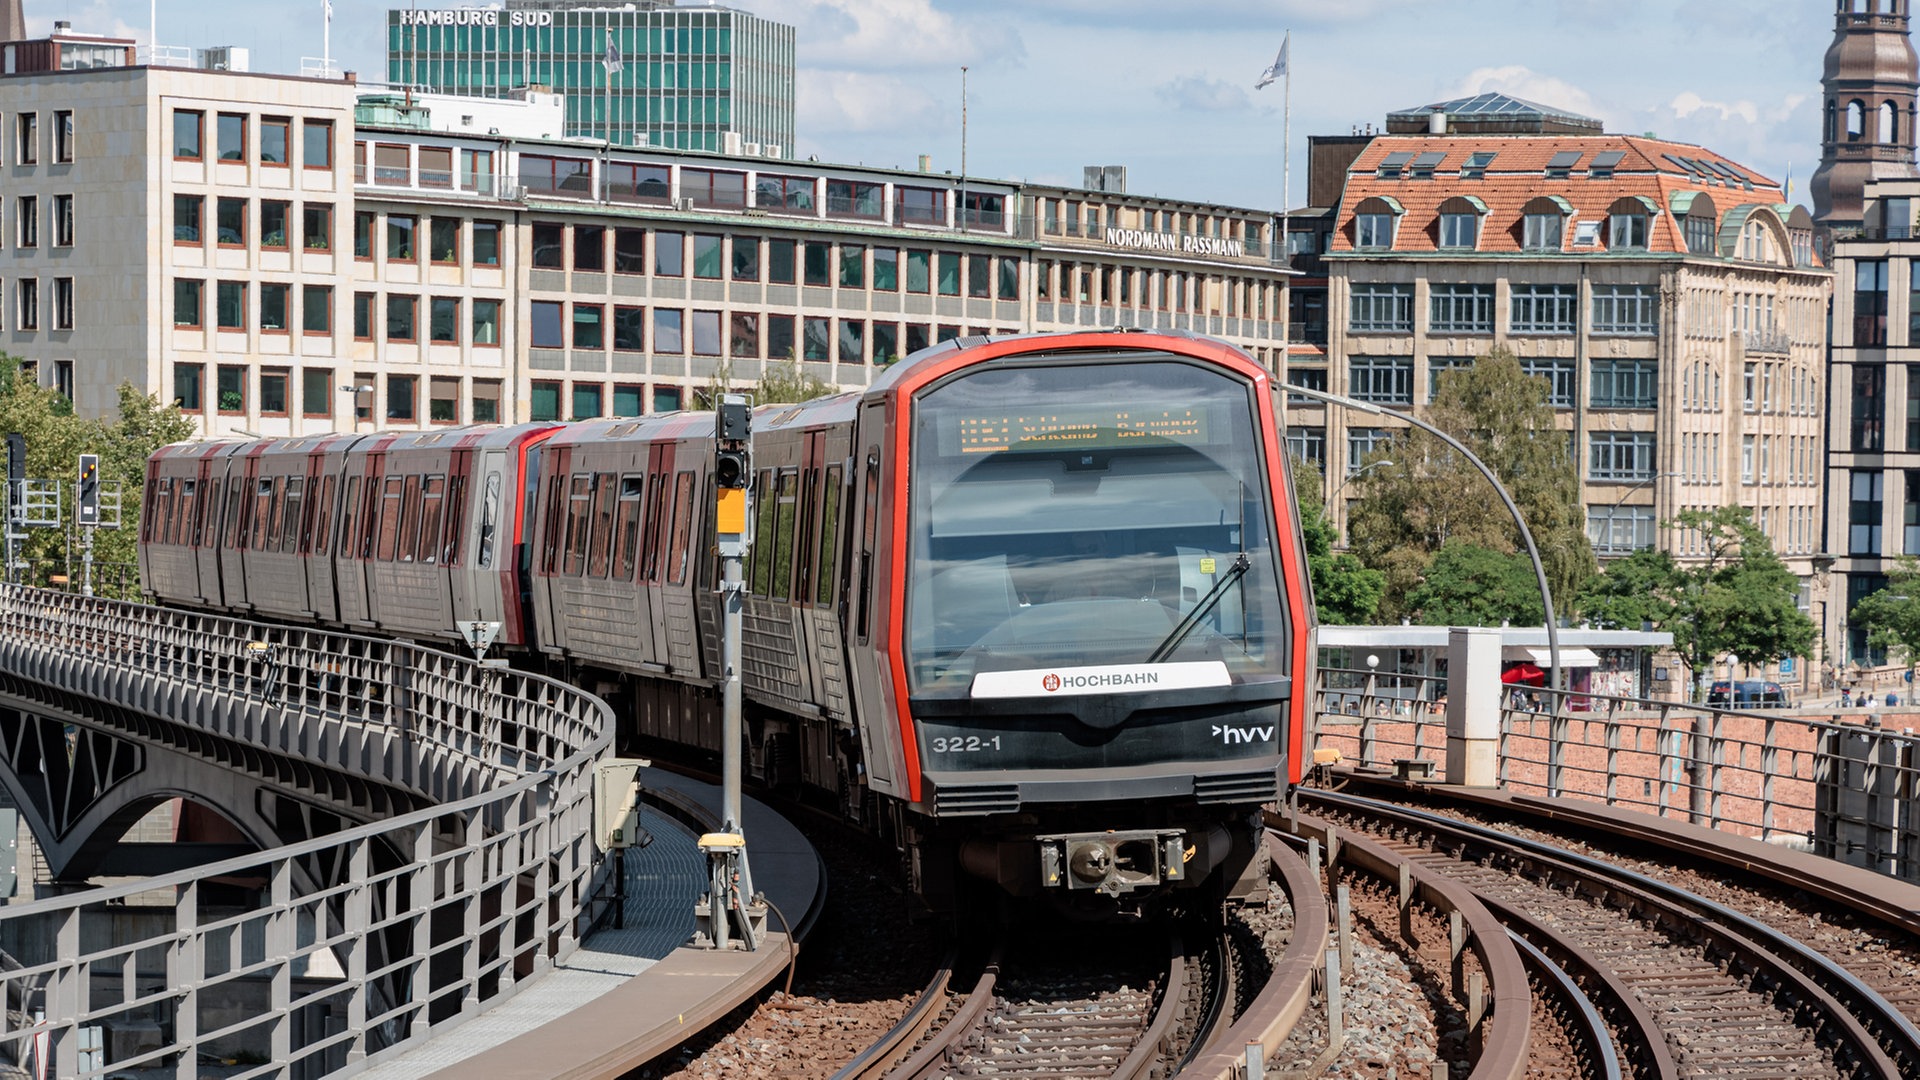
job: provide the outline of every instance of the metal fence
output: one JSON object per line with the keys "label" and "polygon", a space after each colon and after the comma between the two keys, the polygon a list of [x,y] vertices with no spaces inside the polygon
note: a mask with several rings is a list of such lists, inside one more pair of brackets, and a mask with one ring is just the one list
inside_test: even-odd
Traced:
{"label": "metal fence", "polygon": [[[1753,712],[1514,686],[1502,692],[1497,768],[1500,786],[1519,793],[1588,799],[1767,841],[1807,840],[1818,851],[1895,872],[1889,862],[1913,857],[1901,850],[1920,847],[1920,825],[1902,805],[1920,792],[1918,739],[1911,729],[1889,731],[1877,716],[1860,711],[1847,716],[1776,710]],[[1444,679],[1339,669],[1320,669],[1310,746],[1338,749],[1348,761],[1382,768],[1402,759],[1430,760],[1444,777],[1447,723]],[[1850,852],[1854,824],[1887,817],[1888,840],[1875,850]],[[1850,810],[1845,804],[1850,793],[1884,793],[1886,799]]]}
{"label": "metal fence", "polygon": [[[31,1051],[60,1077],[101,1077],[135,1068],[164,1067],[180,1078],[199,1076],[200,1056],[211,1051],[244,1063],[236,1077],[306,1078],[326,1075],[416,1044],[508,996],[573,951],[586,929],[607,868],[590,841],[592,766],[612,737],[611,713],[600,699],[561,683],[403,644],[8,586],[0,587],[0,670],[108,704],[155,715],[328,768],[376,772],[437,802],[437,806],[277,849],[146,880],[0,909],[10,940],[29,943],[0,962],[7,1012],[0,1043],[18,1063]],[[103,915],[154,889],[173,892],[175,906],[140,910],[154,925],[144,933],[104,932]]]}

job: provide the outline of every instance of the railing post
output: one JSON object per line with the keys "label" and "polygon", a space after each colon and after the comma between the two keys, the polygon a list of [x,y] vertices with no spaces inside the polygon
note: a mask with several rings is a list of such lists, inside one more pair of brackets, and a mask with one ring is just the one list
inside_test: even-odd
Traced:
{"label": "railing post", "polygon": [[1447,731],[1445,777],[1449,784],[1477,787],[1497,787],[1501,697],[1504,687],[1500,680],[1501,638],[1498,628],[1459,627],[1449,630],[1448,655]]}

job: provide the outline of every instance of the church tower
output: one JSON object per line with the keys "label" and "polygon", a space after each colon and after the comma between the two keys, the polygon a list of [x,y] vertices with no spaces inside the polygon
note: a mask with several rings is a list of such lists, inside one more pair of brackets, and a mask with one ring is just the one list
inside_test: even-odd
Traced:
{"label": "church tower", "polygon": [[1863,190],[1868,179],[1915,175],[1916,90],[1920,87],[1920,65],[1909,35],[1909,0],[1836,0],[1836,33],[1823,61],[1822,160],[1811,181],[1815,223],[1824,228],[1861,225]]}

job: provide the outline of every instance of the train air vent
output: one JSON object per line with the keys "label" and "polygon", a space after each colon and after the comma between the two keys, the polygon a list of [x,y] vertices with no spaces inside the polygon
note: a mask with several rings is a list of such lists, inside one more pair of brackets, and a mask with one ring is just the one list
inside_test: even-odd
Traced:
{"label": "train air vent", "polygon": [[1202,803],[1241,802],[1260,802],[1274,800],[1278,794],[1277,773],[1271,769],[1256,772],[1225,774],[1195,777],[1194,789],[1196,801]]}
{"label": "train air vent", "polygon": [[1016,812],[1021,804],[1017,785],[965,785],[961,786],[943,786],[935,791],[935,812],[937,816],[961,816]]}

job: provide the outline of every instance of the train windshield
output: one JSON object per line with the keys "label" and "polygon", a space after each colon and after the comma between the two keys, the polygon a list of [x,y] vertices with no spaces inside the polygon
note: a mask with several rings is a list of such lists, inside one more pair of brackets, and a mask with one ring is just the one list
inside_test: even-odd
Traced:
{"label": "train windshield", "polygon": [[914,694],[967,696],[983,673],[1173,664],[1210,661],[1237,681],[1283,674],[1286,629],[1266,472],[1258,439],[1251,385],[1240,378],[1165,354],[1130,354],[1099,362],[990,365],[933,388],[916,401],[910,491],[912,495],[907,654]]}

